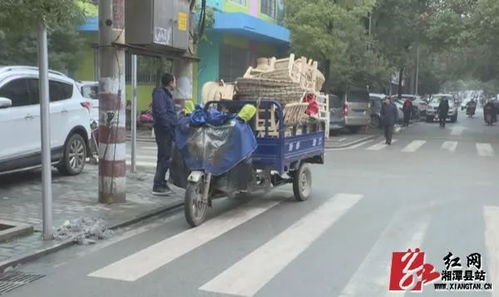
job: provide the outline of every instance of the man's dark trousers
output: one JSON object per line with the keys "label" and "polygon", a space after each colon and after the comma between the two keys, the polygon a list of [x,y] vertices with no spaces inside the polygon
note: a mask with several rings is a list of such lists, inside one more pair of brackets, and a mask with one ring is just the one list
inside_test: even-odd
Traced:
{"label": "man's dark trousers", "polygon": [[394,125],[384,125],[384,133],[386,141],[389,144],[391,144],[392,140],[393,133],[394,129]]}
{"label": "man's dark trousers", "polygon": [[156,171],[154,179],[154,187],[166,186],[166,182],[165,177],[170,167],[172,151],[172,140],[171,133],[165,129],[154,127],[155,136],[158,149],[157,152],[157,162]]}
{"label": "man's dark trousers", "polygon": [[439,122],[441,127],[445,127],[446,125],[446,117],[444,116],[440,117],[439,118]]}

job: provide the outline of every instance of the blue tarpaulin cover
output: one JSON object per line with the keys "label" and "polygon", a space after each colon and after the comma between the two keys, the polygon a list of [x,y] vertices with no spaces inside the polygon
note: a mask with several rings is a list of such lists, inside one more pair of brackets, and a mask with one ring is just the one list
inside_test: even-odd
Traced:
{"label": "blue tarpaulin cover", "polygon": [[217,176],[224,174],[233,168],[242,161],[250,157],[257,148],[257,144],[255,136],[250,126],[232,115],[228,115],[219,111],[214,109],[208,110],[197,108],[191,115],[180,119],[176,129],[176,146],[183,158],[187,167],[191,170],[202,170]]}

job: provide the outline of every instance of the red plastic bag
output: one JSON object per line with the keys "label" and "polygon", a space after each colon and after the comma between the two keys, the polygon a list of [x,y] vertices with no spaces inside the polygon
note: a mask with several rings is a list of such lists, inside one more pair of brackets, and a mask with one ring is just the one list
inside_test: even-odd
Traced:
{"label": "red plastic bag", "polygon": [[307,94],[306,94],[304,98],[304,102],[309,103],[308,107],[305,113],[310,116],[313,116],[319,114],[319,112],[320,108],[316,97],[315,94],[309,93]]}

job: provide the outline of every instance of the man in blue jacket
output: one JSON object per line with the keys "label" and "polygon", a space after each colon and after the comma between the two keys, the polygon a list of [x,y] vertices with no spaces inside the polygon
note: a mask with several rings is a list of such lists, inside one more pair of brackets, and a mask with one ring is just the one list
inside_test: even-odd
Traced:
{"label": "man in blue jacket", "polygon": [[175,127],[177,123],[177,118],[172,93],[176,87],[176,81],[174,76],[166,72],[161,79],[162,86],[153,90],[152,110],[154,121],[154,130],[158,149],[157,156],[157,162],[156,171],[154,179],[153,191],[153,195],[166,196],[173,193],[166,182],[165,177],[169,169],[172,155],[172,149],[175,133]]}

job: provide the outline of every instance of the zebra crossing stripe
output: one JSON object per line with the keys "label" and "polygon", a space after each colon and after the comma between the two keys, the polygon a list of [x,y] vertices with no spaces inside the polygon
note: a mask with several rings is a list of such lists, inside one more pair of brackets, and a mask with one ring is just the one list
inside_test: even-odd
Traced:
{"label": "zebra crossing stripe", "polygon": [[458,144],[458,142],[454,141],[447,141],[442,144],[441,149],[444,150],[454,153],[456,151]]}
{"label": "zebra crossing stripe", "polygon": [[402,151],[402,152],[407,153],[411,153],[415,152],[423,146],[426,142],[427,141],[419,140],[414,140],[405,147]]}
{"label": "zebra crossing stripe", "polygon": [[[389,145],[385,144],[385,141],[383,141],[379,143],[371,146],[366,149],[366,150],[373,151],[379,151],[387,147]],[[394,139],[392,140],[392,144],[396,143],[398,141]]]}
{"label": "zebra crossing stripe", "polygon": [[[485,222],[485,241],[487,252],[488,259],[489,263],[488,264],[490,271],[490,279],[487,281],[493,284],[499,284],[499,207],[485,206],[483,215]],[[491,297],[499,297],[499,291],[495,289],[492,293]]]}
{"label": "zebra crossing stripe", "polygon": [[[144,167],[156,167],[157,163],[155,162],[139,161],[137,161],[136,164],[137,166]],[[127,159],[126,164],[130,166],[132,161],[128,160]]]}
{"label": "zebra crossing stripe", "polygon": [[491,144],[487,143],[477,143],[476,146],[477,151],[479,156],[484,157],[493,157],[494,155],[494,149],[493,149]]}
{"label": "zebra crossing stripe", "polygon": [[148,247],[138,252],[89,274],[90,277],[102,278],[132,282],[137,280],[206,243],[239,226],[272,208],[280,203],[273,201],[256,200],[208,221],[196,228],[190,229]]}
{"label": "zebra crossing stripe", "polygon": [[[155,161],[157,160],[157,156],[151,155],[137,155],[136,158],[138,159],[147,160],[151,160]],[[127,154],[127,159],[131,159],[131,155]]]}
{"label": "zebra crossing stripe", "polygon": [[266,243],[222,273],[199,288],[203,291],[213,292],[217,294],[229,294],[240,296],[253,296],[265,285],[305,250],[318,238],[337,221],[350,209],[364,197],[362,195],[344,194],[338,194],[318,208]]}
{"label": "zebra crossing stripe", "polygon": [[339,296],[344,297],[364,296],[368,291],[370,296],[402,296],[399,292],[388,292],[390,262],[390,257],[393,251],[404,251],[411,249],[419,248],[422,243],[429,226],[431,216],[427,213],[409,216],[408,212],[398,212],[393,218],[384,230],[357,270],[353,275]]}

